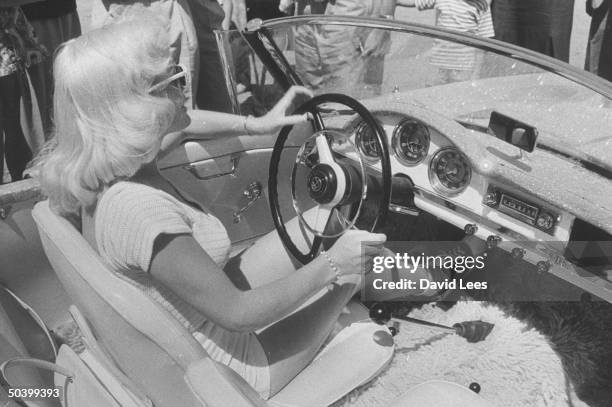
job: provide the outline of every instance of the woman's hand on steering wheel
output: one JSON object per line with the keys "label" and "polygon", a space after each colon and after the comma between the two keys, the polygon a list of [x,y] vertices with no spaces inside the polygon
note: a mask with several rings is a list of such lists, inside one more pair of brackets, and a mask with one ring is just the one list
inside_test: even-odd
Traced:
{"label": "woman's hand on steering wheel", "polygon": [[361,230],[352,229],[345,232],[332,246],[327,252],[330,258],[335,264],[339,271],[339,275],[360,274],[363,272],[363,265],[370,265],[373,257],[381,255],[384,250],[383,244],[386,240],[386,235],[381,233],[373,233]]}
{"label": "woman's hand on steering wheel", "polygon": [[276,104],[266,115],[256,118],[252,117],[248,117],[245,125],[248,133],[253,135],[262,134],[268,134],[275,133],[285,126],[299,124],[307,121],[311,117],[309,113],[294,115],[287,115],[288,112],[295,110],[295,107],[300,105],[313,97],[313,92],[305,87],[299,86],[292,86]]}

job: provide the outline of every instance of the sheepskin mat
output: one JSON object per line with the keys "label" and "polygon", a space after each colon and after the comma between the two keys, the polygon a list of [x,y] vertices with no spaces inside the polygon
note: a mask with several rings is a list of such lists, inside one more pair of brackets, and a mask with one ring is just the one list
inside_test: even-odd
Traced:
{"label": "sheepskin mat", "polygon": [[470,344],[461,336],[403,322],[395,339],[396,347],[395,356],[388,368],[370,383],[352,392],[333,406],[385,406],[417,384],[431,380],[442,380],[454,382],[467,387],[472,383],[478,383],[481,389],[480,395],[496,407],[589,407],[576,397],[566,376],[560,359],[544,336],[519,320],[507,315],[499,307],[473,302],[460,302],[446,311],[431,303],[413,311],[408,316],[446,325],[472,320],[482,320],[496,325],[485,341]]}

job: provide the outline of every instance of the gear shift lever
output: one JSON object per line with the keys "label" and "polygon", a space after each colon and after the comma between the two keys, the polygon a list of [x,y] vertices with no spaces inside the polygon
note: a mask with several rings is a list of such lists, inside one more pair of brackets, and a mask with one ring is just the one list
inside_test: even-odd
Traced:
{"label": "gear shift lever", "polygon": [[383,303],[376,303],[370,308],[369,317],[375,322],[382,325],[390,321],[403,322],[407,322],[429,327],[458,335],[465,338],[469,342],[473,343],[482,341],[487,337],[494,327],[494,324],[489,323],[482,321],[466,321],[454,324],[452,327],[405,316],[393,316],[388,307]]}

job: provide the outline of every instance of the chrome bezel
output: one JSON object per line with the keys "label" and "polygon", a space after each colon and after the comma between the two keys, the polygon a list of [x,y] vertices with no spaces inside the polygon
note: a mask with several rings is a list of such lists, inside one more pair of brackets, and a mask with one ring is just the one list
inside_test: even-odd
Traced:
{"label": "chrome bezel", "polygon": [[376,157],[372,157],[365,152],[363,147],[361,138],[363,134],[364,130],[367,126],[367,123],[364,121],[360,121],[356,127],[355,134],[355,144],[360,154],[363,158],[365,160],[369,163],[375,163],[380,161],[380,156]]}
{"label": "chrome bezel", "polygon": [[[443,195],[450,197],[456,196],[463,192],[470,184],[472,175],[472,169],[469,161],[465,155],[455,147],[446,147],[437,151],[430,162],[428,172],[430,182],[434,190]],[[464,185],[457,189],[452,189],[445,186],[439,178],[435,170],[442,156],[449,152],[457,153],[465,163],[467,168],[467,176]]]}
{"label": "chrome bezel", "polygon": [[[415,166],[424,161],[428,155],[431,142],[431,138],[429,128],[423,123],[414,119],[404,119],[394,128],[392,139],[392,145],[394,153],[399,162],[407,166]],[[417,160],[413,160],[406,157],[401,148],[400,139],[401,132],[404,131],[404,127],[409,124],[414,124],[420,127],[425,131],[426,139],[426,150],[423,156]]]}

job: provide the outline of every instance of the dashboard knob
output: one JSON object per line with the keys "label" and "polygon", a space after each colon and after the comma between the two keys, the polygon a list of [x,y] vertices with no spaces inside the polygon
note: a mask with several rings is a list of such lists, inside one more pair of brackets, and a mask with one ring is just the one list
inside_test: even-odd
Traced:
{"label": "dashboard knob", "polygon": [[538,274],[539,273],[545,273],[549,271],[551,265],[550,264],[548,261],[539,261],[536,265]]}
{"label": "dashboard knob", "polygon": [[516,259],[521,259],[523,258],[525,254],[525,250],[521,248],[517,247],[515,248],[513,248],[511,252],[511,256]]}
{"label": "dashboard knob", "polygon": [[551,214],[544,212],[538,216],[536,220],[536,226],[541,229],[547,231],[553,228],[555,221],[554,217]]}
{"label": "dashboard knob", "polygon": [[502,240],[501,237],[500,237],[496,235],[489,235],[486,240],[487,248],[490,249],[497,247],[500,241]]}
{"label": "dashboard knob", "polygon": [[483,200],[485,205],[490,206],[495,206],[497,205],[499,200],[498,198],[498,194],[495,192],[488,192],[485,196]]}
{"label": "dashboard knob", "polygon": [[473,382],[469,384],[469,389],[478,394],[481,390],[481,386],[477,382]]}
{"label": "dashboard knob", "polygon": [[380,325],[385,324],[390,321],[391,317],[391,312],[385,304],[381,303],[375,303],[370,309],[369,314],[370,318],[376,323]]}
{"label": "dashboard knob", "polygon": [[464,228],[464,231],[466,235],[470,236],[475,234],[478,230],[478,226],[475,224],[466,224]]}

